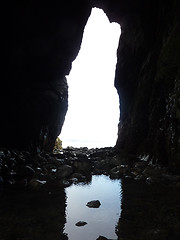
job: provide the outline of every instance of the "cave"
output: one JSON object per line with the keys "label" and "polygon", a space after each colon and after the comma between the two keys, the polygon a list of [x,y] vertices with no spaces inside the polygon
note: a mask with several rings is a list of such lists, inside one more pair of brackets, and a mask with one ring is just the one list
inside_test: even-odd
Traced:
{"label": "cave", "polygon": [[[180,57],[180,22],[179,17],[180,5],[178,0],[115,0],[37,1],[33,0],[21,1],[3,1],[3,22],[2,37],[6,45],[2,44],[2,61],[0,105],[1,114],[0,135],[0,239],[6,240],[13,239],[37,240],[42,239],[57,239],[68,240],[67,235],[63,231],[66,220],[66,188],[79,183],[82,185],[91,184],[92,176],[99,176],[104,175],[109,179],[121,182],[121,215],[115,228],[118,240],[125,240],[180,239],[180,215],[179,211],[180,191],[180,179],[179,175],[180,165],[180,73],[179,69]],[[117,62],[115,72],[114,84],[120,100],[120,114],[118,126],[117,141],[113,147],[92,149],[84,148],[65,148],[54,151],[54,146],[57,138],[61,133],[68,107],[68,85],[66,77],[71,71],[72,63],[78,55],[81,46],[84,30],[93,7],[103,9],[110,22],[118,23],[121,27],[121,34],[117,51]],[[109,239],[103,236],[97,236],[97,240]],[[87,224],[79,219],[81,224]]]}
{"label": "cave", "polygon": [[119,151],[142,155],[148,155],[153,162],[160,162],[173,168],[179,168],[179,156],[180,152],[179,137],[179,36],[179,20],[178,15],[179,5],[177,1],[145,1],[140,0],[134,1],[130,0],[126,1],[93,0],[79,1],[72,3],[64,1],[49,4],[32,1],[20,2],[16,1],[5,4],[4,8],[7,18],[5,24],[5,38],[6,46],[2,79],[0,105],[1,103],[1,125],[0,146],[11,149],[34,149],[38,147],[49,151],[53,149],[54,143],[62,128],[67,110],[68,103],[68,88],[65,76],[69,74],[71,66],[79,51],[85,26],[93,6],[100,8],[107,14],[110,21],[120,23],[122,32],[117,55],[117,62],[115,78],[115,86],[121,98],[120,103],[120,118],[117,143],[115,147]]}

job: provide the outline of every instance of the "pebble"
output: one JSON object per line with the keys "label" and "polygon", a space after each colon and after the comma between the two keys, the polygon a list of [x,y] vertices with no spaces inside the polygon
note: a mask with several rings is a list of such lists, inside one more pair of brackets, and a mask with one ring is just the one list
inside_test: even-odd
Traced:
{"label": "pebble", "polygon": [[109,240],[107,238],[103,236],[99,236],[96,240]]}
{"label": "pebble", "polygon": [[72,166],[67,165],[63,165],[62,167],[57,170],[56,176],[59,178],[65,178],[70,176],[73,172],[73,170]]}
{"label": "pebble", "polygon": [[46,181],[41,181],[37,179],[32,179],[30,182],[30,186],[34,189],[38,189],[44,185],[45,183],[46,185]]}
{"label": "pebble", "polygon": [[88,223],[84,221],[80,221],[75,224],[75,225],[79,227],[84,226]]}
{"label": "pebble", "polygon": [[60,185],[61,185],[66,188],[67,187],[69,187],[72,183],[72,181],[64,180],[63,179],[61,183],[60,181]]}
{"label": "pebble", "polygon": [[71,177],[74,178],[78,179],[79,180],[86,179],[86,177],[79,173],[73,173]]}
{"label": "pebble", "polygon": [[94,200],[89,202],[85,205],[88,206],[90,208],[99,208],[101,204],[99,200]]}

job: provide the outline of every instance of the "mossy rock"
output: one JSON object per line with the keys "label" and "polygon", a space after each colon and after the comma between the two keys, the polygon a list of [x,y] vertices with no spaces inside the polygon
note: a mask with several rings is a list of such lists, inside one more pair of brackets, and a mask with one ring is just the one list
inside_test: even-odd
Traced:
{"label": "mossy rock", "polygon": [[55,143],[54,150],[61,150],[62,148],[62,142],[59,137],[57,137]]}

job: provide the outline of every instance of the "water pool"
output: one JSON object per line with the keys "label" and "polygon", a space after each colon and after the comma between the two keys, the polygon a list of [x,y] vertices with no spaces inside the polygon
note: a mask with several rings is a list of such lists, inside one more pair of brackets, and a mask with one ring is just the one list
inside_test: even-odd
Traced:
{"label": "water pool", "polygon": [[[88,184],[80,184],[76,185],[74,184],[67,188],[66,189],[67,202],[66,215],[65,233],[67,233],[69,240],[76,240],[74,239],[83,240],[93,240],[98,239],[99,235],[107,237],[109,239],[117,239],[117,236],[115,232],[118,221],[121,211],[121,180],[112,180],[108,177],[104,175],[98,176],[92,176],[92,181]],[[87,202],[92,200],[99,200],[101,204],[99,208],[90,208],[86,206]],[[88,223],[85,226],[79,227],[75,225],[78,221],[84,221]]]}

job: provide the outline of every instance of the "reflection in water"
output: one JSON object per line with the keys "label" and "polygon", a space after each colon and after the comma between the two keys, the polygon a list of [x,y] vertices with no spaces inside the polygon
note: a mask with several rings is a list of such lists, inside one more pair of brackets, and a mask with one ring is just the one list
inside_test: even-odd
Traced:
{"label": "reflection in water", "polygon": [[64,189],[57,189],[50,192],[46,190],[45,192],[40,190],[33,192],[28,191],[21,193],[13,193],[8,196],[3,196],[0,201],[0,240],[42,240],[66,240],[67,238],[63,233],[64,226],[65,222],[65,194]]}
{"label": "reflection in water", "polygon": [[119,220],[118,240],[180,240],[180,190],[174,185],[165,183],[163,184],[155,184],[149,185],[143,182],[138,182],[131,180],[124,179],[122,182],[122,208],[121,217]]}
{"label": "reflection in water", "polygon": [[[65,226],[65,232],[68,233],[68,240],[93,240],[97,239],[99,235],[105,236],[110,239],[117,239],[117,235],[115,233],[115,228],[118,222],[120,214],[120,204],[121,180],[111,180],[106,176],[103,175],[99,176],[92,176],[92,182],[88,185],[73,185],[66,189],[67,201],[67,210],[66,208],[67,216],[67,222]],[[86,203],[92,200],[98,200],[102,203],[99,208],[87,208]],[[79,221],[84,221],[88,224],[80,228],[74,225]]]}
{"label": "reflection in water", "polygon": [[[7,195],[2,196],[0,200],[0,240],[91,240],[95,240],[99,235],[103,235],[110,239],[117,239],[115,232],[115,228],[117,227],[118,240],[180,240],[180,189],[172,184],[155,184],[149,185],[143,182],[126,179],[121,180],[111,180],[107,177],[103,176],[92,176],[92,182],[88,185],[72,185],[64,191],[63,188],[52,186],[44,186],[44,189],[39,189],[35,191],[14,192]],[[88,208],[85,204],[92,200],[100,200],[101,205],[98,209]],[[86,221],[88,224],[82,227],[74,226],[79,221]],[[120,193],[122,187],[122,195]]]}

